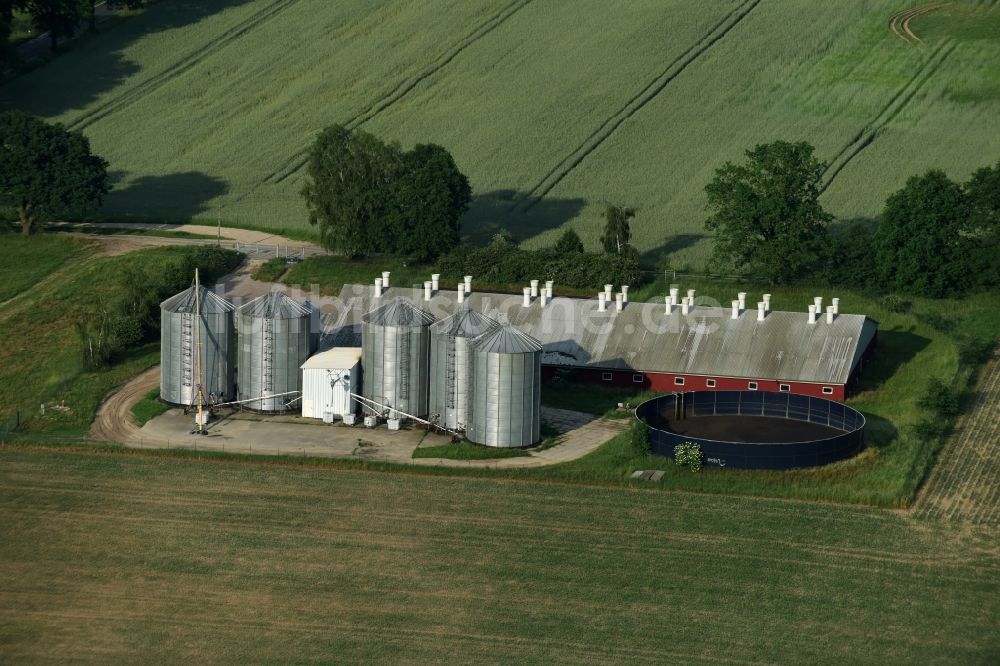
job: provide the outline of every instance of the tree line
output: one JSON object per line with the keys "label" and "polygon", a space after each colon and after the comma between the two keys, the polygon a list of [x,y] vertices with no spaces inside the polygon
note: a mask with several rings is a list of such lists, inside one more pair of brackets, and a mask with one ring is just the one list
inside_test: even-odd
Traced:
{"label": "tree line", "polygon": [[[48,33],[50,48],[55,51],[60,41],[72,37],[80,27],[87,25],[91,31],[96,30],[96,6],[101,3],[97,0],[0,0],[0,54],[12,59],[13,51],[10,39],[15,12],[23,12],[29,16],[33,27],[40,33]],[[105,4],[112,9],[126,8],[133,9],[141,8],[145,4],[145,0],[105,0]]]}
{"label": "tree line", "polygon": [[1000,285],[1000,163],[977,170],[966,183],[955,182],[939,169],[911,177],[901,189],[890,196],[878,220],[859,222],[832,229],[833,218],[819,202],[821,180],[827,165],[815,158],[811,144],[779,141],[747,150],[744,164],[725,163],[706,187],[709,215],[705,228],[715,233],[711,264],[718,269],[761,275],[776,284],[809,277],[862,290],[896,290],[933,297],[953,296],[974,288]]}

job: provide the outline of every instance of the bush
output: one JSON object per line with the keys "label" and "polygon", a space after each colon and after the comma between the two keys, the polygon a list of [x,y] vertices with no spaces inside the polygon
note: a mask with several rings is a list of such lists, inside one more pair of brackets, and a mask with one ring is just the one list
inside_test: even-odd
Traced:
{"label": "bush", "polygon": [[958,393],[948,383],[933,377],[928,383],[924,393],[918,402],[920,407],[931,412],[944,419],[956,416],[960,410],[960,402]]}
{"label": "bush", "polygon": [[880,298],[880,305],[882,307],[890,312],[899,314],[907,312],[910,307],[910,302],[906,301],[897,295],[890,294]]}
{"label": "bush", "polygon": [[649,434],[649,429],[647,425],[641,421],[635,420],[630,431],[630,446],[637,455],[647,455],[651,453],[651,446]]}
{"label": "bush", "polygon": [[675,446],[674,451],[674,460],[677,465],[683,467],[689,467],[692,472],[698,472],[702,467],[703,458],[701,449],[699,444],[688,442]]}

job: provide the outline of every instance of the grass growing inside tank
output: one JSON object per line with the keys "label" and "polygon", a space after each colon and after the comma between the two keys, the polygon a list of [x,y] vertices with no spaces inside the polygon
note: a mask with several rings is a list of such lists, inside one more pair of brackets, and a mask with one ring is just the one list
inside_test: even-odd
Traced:
{"label": "grass growing inside tank", "polygon": [[252,279],[264,282],[275,282],[285,273],[287,266],[284,258],[278,257],[274,257],[264,262],[252,275]]}
{"label": "grass growing inside tank", "polygon": [[133,417],[137,425],[141,427],[150,420],[168,411],[170,407],[158,399],[160,394],[159,387],[148,392],[141,400],[132,407],[132,411]]}
{"label": "grass growing inside tank", "polygon": [[522,449],[512,448],[499,448],[480,445],[465,441],[456,443],[415,448],[412,458],[440,458],[458,460],[478,460],[497,459],[527,456],[531,455]]}

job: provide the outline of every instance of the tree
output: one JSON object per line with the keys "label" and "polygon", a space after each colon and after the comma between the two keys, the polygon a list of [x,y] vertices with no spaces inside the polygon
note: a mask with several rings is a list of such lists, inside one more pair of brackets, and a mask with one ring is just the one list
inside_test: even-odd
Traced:
{"label": "tree", "polygon": [[631,236],[628,220],[634,217],[635,213],[634,209],[608,205],[605,212],[606,224],[601,240],[606,253],[623,254],[628,246]]}
{"label": "tree", "polygon": [[26,9],[32,18],[32,23],[41,32],[48,32],[52,51],[57,48],[59,40],[72,36],[84,17],[85,3],[80,0],[27,0]]}
{"label": "tree", "polygon": [[342,252],[351,257],[366,256],[383,248],[387,234],[387,221],[393,213],[393,200],[398,180],[404,166],[401,152],[397,145],[387,145],[372,135],[361,131],[351,131],[339,124],[323,130],[312,147],[308,164],[309,179],[302,190],[309,212],[309,223],[319,226],[321,242],[329,250]]}
{"label": "tree", "polygon": [[972,258],[970,240],[967,235],[969,216],[968,200],[960,185],[952,181],[941,170],[932,170],[921,176],[911,177],[903,188],[888,198],[875,238],[876,268],[883,286],[934,297],[941,297],[963,291],[972,275]]}
{"label": "tree", "polygon": [[972,260],[975,264],[974,273],[977,277],[979,284],[988,286],[1000,283],[1000,262],[996,261],[1000,253],[1000,161],[995,166],[982,168],[976,171],[964,187],[968,202],[970,213],[968,235],[973,241],[970,250],[973,254]]}
{"label": "tree", "polygon": [[0,204],[17,210],[23,234],[30,234],[37,222],[54,220],[59,217],[84,214],[99,207],[109,189],[106,161],[91,153],[89,142],[80,132],[69,132],[61,125],[52,125],[23,112],[0,113]]}
{"label": "tree", "polygon": [[418,145],[403,155],[402,171],[395,189],[395,218],[392,225],[393,232],[390,238],[395,241],[395,250],[421,261],[429,261],[451,250],[458,245],[460,238],[460,219],[468,209],[471,199],[471,189],[467,178],[459,170],[449,152],[440,145]]}
{"label": "tree", "polygon": [[746,152],[747,164],[737,165],[728,162],[716,171],[713,180],[705,187],[711,214],[705,226],[715,233],[713,262],[735,270],[757,272],[773,283],[785,282],[803,275],[813,267],[826,233],[826,226],[832,218],[819,204],[819,182],[826,166],[813,156],[813,147],[805,142],[795,143],[778,141],[768,144],[761,144]]}
{"label": "tree", "polygon": [[576,231],[571,228],[567,228],[563,233],[553,248],[560,254],[582,254],[584,251],[584,246],[582,241]]}

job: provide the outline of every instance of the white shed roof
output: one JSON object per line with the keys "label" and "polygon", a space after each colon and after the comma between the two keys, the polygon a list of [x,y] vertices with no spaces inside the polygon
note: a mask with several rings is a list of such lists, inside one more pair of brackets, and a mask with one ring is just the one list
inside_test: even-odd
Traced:
{"label": "white shed roof", "polygon": [[362,349],[359,347],[335,347],[312,356],[301,366],[301,369],[348,369],[353,367],[360,361],[362,354]]}

